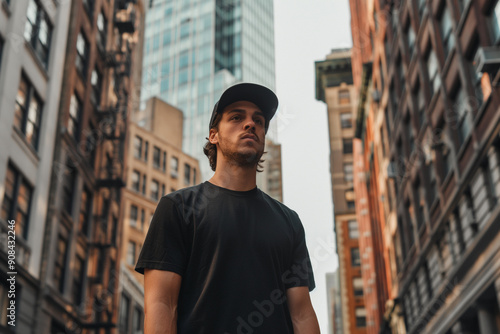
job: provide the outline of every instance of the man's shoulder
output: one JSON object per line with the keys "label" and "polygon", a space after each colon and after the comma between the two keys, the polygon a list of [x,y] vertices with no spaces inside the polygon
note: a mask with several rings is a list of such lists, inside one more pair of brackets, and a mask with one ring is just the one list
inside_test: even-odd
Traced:
{"label": "man's shoulder", "polygon": [[169,199],[170,200],[177,204],[179,204],[187,201],[191,198],[196,197],[198,194],[203,193],[205,187],[203,182],[199,184],[194,186],[187,187],[174,191],[163,196],[163,198]]}
{"label": "man's shoulder", "polygon": [[283,212],[284,213],[292,219],[299,219],[297,213],[292,209],[278,200],[272,197],[263,191],[261,189],[262,198],[272,207]]}

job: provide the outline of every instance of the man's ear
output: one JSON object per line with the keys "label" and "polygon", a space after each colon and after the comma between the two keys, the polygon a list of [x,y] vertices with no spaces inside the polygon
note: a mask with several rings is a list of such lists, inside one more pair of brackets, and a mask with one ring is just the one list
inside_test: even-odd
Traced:
{"label": "man's ear", "polygon": [[216,145],[218,142],[218,132],[215,128],[211,128],[209,134],[209,138],[208,138],[210,143]]}

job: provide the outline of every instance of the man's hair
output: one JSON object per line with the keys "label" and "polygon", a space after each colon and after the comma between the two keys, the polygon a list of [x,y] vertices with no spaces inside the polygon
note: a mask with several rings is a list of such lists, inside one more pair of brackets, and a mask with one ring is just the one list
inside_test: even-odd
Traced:
{"label": "man's hair", "polygon": [[[217,159],[217,148],[215,144],[210,143],[210,142],[208,138],[207,139],[206,137],[207,141],[204,146],[203,149],[204,154],[208,157],[210,166],[213,171],[217,170],[216,169]],[[222,113],[217,113],[216,117],[213,124],[212,128],[215,128],[218,132],[218,126],[222,117]],[[262,163],[266,160],[260,159],[258,163],[257,164],[257,172],[263,172],[263,167]],[[266,153],[268,152],[264,152],[264,154]]]}

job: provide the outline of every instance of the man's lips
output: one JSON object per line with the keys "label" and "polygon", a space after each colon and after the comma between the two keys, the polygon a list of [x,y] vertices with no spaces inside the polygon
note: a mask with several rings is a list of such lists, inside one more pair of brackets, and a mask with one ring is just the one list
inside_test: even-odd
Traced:
{"label": "man's lips", "polygon": [[258,140],[257,136],[256,136],[252,134],[246,134],[242,136],[242,139],[251,139],[255,141],[259,141]]}

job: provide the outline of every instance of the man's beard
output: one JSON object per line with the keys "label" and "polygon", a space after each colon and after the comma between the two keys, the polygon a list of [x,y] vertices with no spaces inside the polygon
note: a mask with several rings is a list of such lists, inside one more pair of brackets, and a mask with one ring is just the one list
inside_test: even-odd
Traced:
{"label": "man's beard", "polygon": [[236,151],[230,151],[229,149],[225,149],[224,141],[222,139],[219,144],[219,148],[221,152],[226,158],[229,163],[240,167],[247,168],[254,168],[259,162],[264,152],[264,149],[254,152],[243,153]]}

